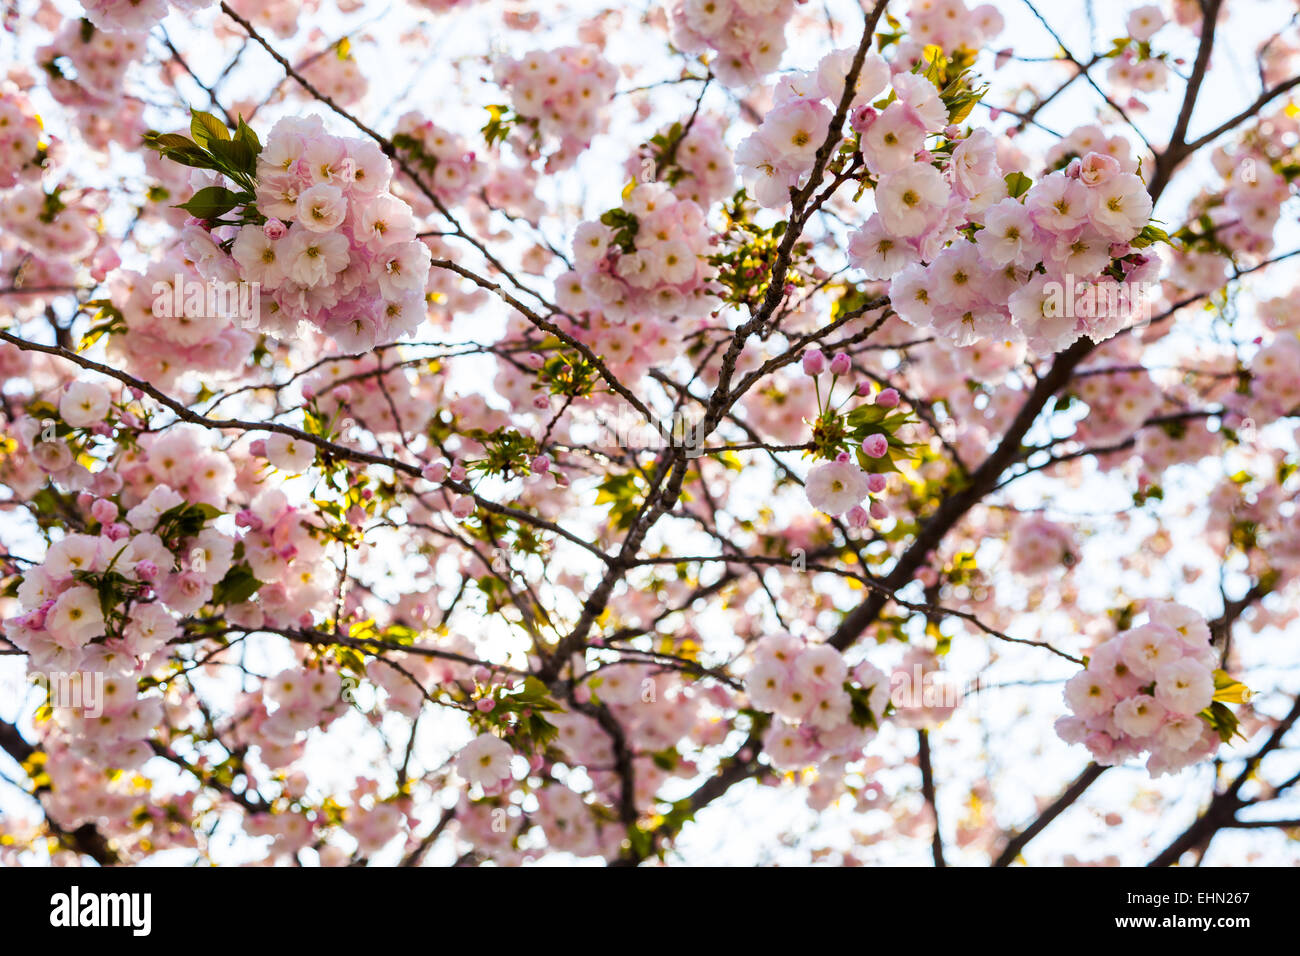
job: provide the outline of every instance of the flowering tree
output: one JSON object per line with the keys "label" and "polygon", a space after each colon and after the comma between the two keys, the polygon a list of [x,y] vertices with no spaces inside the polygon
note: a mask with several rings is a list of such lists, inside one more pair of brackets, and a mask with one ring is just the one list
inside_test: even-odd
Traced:
{"label": "flowering tree", "polygon": [[550,855],[632,865],[647,861],[1218,862],[1297,859],[1279,832],[1300,824],[1296,628],[1300,310],[1286,274],[1300,236],[1288,208],[1300,172],[1299,37],[1292,4],[1218,0],[1040,7],[1024,0],[969,7],[961,0],[657,0],[643,4],[317,0],[22,0],[6,7],[10,70],[0,86],[0,659],[16,679],[0,723],[6,770],[0,860],[15,862],[515,863]]}

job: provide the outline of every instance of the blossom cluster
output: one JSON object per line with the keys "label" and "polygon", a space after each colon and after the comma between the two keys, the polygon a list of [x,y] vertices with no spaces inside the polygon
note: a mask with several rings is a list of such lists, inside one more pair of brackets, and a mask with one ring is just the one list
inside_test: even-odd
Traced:
{"label": "blossom cluster", "polygon": [[[116,270],[109,281],[110,299],[122,317],[122,326],[108,340],[108,353],[130,372],[161,387],[169,387],[188,371],[212,375],[228,375],[244,365],[255,340],[238,311],[238,296],[230,296],[219,302],[204,295],[195,296],[185,305],[187,291],[206,288],[201,275],[179,248],[173,249],[140,272],[123,269]],[[182,310],[165,310],[156,307],[159,300],[175,302],[179,275]]]}
{"label": "blossom cluster", "polygon": [[717,308],[718,300],[711,290],[712,267],[707,262],[711,234],[701,207],[693,201],[678,199],[667,187],[656,182],[634,186],[620,208],[606,213],[599,221],[586,221],[577,227],[574,238],[574,269],[557,278],[557,300],[569,312],[597,311],[616,324],[641,315],[665,318],[698,318]]}
{"label": "blossom cluster", "polygon": [[[416,111],[409,111],[398,118],[392,139],[397,150],[420,174],[422,183],[447,204],[457,204],[481,187],[487,170],[462,137],[439,126]],[[394,183],[402,188],[403,196],[420,216],[434,212],[433,206],[403,173],[399,173]]]}
{"label": "blossom cluster", "polygon": [[[255,282],[271,298],[271,307],[260,310],[272,335],[291,333],[300,322],[309,322],[334,339],[341,349],[359,352],[396,339],[416,328],[425,318],[425,294],[431,259],[429,247],[416,237],[417,226],[409,206],[388,192],[393,167],[379,147],[369,140],[329,135],[318,117],[281,119],[272,129],[257,162],[256,209],[267,222],[215,229],[210,238],[199,225],[188,228],[189,253],[206,280]],[[217,242],[233,238],[228,256]]]}
{"label": "blossom cluster", "polygon": [[1011,560],[1009,565],[1015,573],[1030,576],[1073,565],[1078,559],[1078,549],[1071,529],[1039,515],[1025,515],[1017,522],[1007,545]]}
{"label": "blossom cluster", "polygon": [[[958,142],[944,172],[921,162],[884,175],[876,191],[878,212],[865,226],[857,246],[870,254],[855,261],[876,278],[891,274],[890,300],[905,321],[966,345],[982,339],[1024,339],[1033,351],[1045,354],[1066,348],[1084,334],[1099,343],[1146,315],[1146,284],[1155,279],[1160,260],[1129,245],[1147,226],[1153,203],[1141,178],[1109,154],[1090,153],[1047,175],[1019,197],[1010,197],[998,166],[993,136],[981,129]],[[980,228],[957,231],[968,222]]]}
{"label": "blossom cluster", "polygon": [[331,567],[326,557],[324,544],[312,534],[313,527],[308,514],[290,504],[283,491],[272,487],[259,492],[246,507],[235,514],[236,525],[246,531],[241,539],[245,559],[253,576],[259,583],[256,604],[245,605],[238,612],[239,620],[249,627],[272,626],[312,626],[315,609],[329,598],[331,583]]}
{"label": "blossom cluster", "polygon": [[[299,20],[309,18],[320,7],[320,0],[228,0],[229,4],[238,14],[263,31],[268,30],[283,40],[292,37],[299,31]],[[348,13],[357,10],[360,0],[339,0],[338,5],[341,12]],[[216,24],[218,31],[224,30],[227,24],[241,36],[241,28],[225,18],[218,18]]]}
{"label": "blossom cluster", "polygon": [[290,747],[295,744],[306,731],[316,727],[325,728],[346,710],[342,679],[337,672],[327,669],[308,669],[294,667],[283,670],[265,681],[263,687],[264,699],[276,705],[260,724],[258,734],[273,746]]}
{"label": "blossom cluster", "polygon": [[1100,765],[1115,765],[1145,752],[1149,771],[1154,775],[1175,772],[1212,754],[1221,741],[1218,730],[1202,715],[1215,699],[1217,661],[1207,621],[1196,611],[1174,602],[1156,602],[1149,610],[1149,622],[1125,631],[1095,647],[1084,670],[1067,681],[1064,697],[1072,715],[1057,720],[1056,730],[1068,743],[1084,743]]}
{"label": "blossom cluster", "polygon": [[[132,657],[107,650],[84,663],[71,679],[80,680],[83,701],[99,694],[94,707],[54,707],[52,716],[59,732],[67,739],[69,752],[95,765],[122,770],[138,769],[155,754],[149,738],[162,723],[163,700],[155,694],[142,696],[137,693],[137,676]],[[161,612],[159,605],[153,604],[145,607]]]}
{"label": "blossom cluster", "polygon": [[100,525],[98,533],[70,533],[50,547],[43,561],[25,574],[17,596],[24,615],[5,621],[6,637],[29,654],[32,668],[53,673],[126,667],[125,674],[147,669],[149,661],[180,629],[169,611],[190,614],[212,596],[213,588],[231,568],[235,539],[209,527],[181,537],[172,536],[169,511],[185,503],[177,493],[161,485],[123,515],[117,502],[87,494],[90,511]]}
{"label": "blossom cluster", "polygon": [[315,88],[341,106],[352,106],[363,99],[369,87],[369,83],[356,58],[335,44],[320,52],[308,55],[308,61],[302,72],[305,79]]}
{"label": "blossom cluster", "polygon": [[[756,200],[762,205],[775,208],[789,203],[789,191],[802,185],[813,166],[816,155],[828,136],[830,120],[844,93],[847,76],[852,60],[852,51],[845,49],[825,55],[815,71],[795,71],[782,77],[775,90],[773,106],[755,132],[739,144],[735,158],[743,180]],[[857,113],[870,108],[867,104],[885,88],[890,76],[889,64],[877,53],[867,55],[858,76],[852,104]],[[898,74],[899,97],[911,96],[920,112],[942,128],[947,118],[933,85],[911,74]],[[891,141],[888,150],[905,148],[905,162],[910,162],[924,139],[924,127],[919,140],[912,137],[901,147]]]}
{"label": "blossom cluster", "polygon": [[1115,444],[1132,436],[1163,403],[1163,394],[1148,372],[1142,370],[1095,368],[1090,364],[1089,369],[1096,374],[1081,374],[1074,387],[1076,393],[1088,406],[1089,414],[1076,425],[1076,436],[1082,441],[1101,446]]}
{"label": "blossom cluster", "polygon": [[1002,32],[1005,24],[1001,14],[995,6],[986,3],[970,8],[961,0],[929,0],[923,3],[913,3],[907,13],[906,32],[899,44],[897,59],[911,63],[923,57],[925,46],[936,46],[946,51],[955,51],[962,48],[979,49],[986,46]]}
{"label": "blossom cluster", "polygon": [[1258,142],[1244,149],[1215,151],[1211,158],[1216,169],[1226,180],[1221,192],[1206,194],[1192,204],[1188,214],[1206,217],[1213,232],[1214,243],[1235,253],[1262,257],[1272,249],[1274,230],[1282,214],[1282,208],[1291,196],[1291,188],[1286,176],[1274,168],[1274,161]]}
{"label": "blossom cluster", "polygon": [[776,715],[764,738],[764,750],[777,770],[795,770],[830,759],[855,759],[876,734],[871,722],[855,721],[855,701],[846,685],[855,686],[877,725],[884,717],[889,698],[888,677],[871,663],[863,662],[851,671],[839,651],[827,644],[810,644],[797,637],[783,634],[766,636],[753,647],[753,665],[745,678],[745,688],[753,707]]}
{"label": "blossom cluster", "polygon": [[1119,90],[1135,90],[1146,93],[1156,92],[1166,88],[1169,71],[1162,57],[1151,54],[1149,42],[1165,23],[1163,11],[1157,4],[1148,4],[1130,11],[1126,21],[1126,27],[1131,43],[1126,43],[1119,49],[1107,71],[1107,80]]}
{"label": "blossom cluster", "polygon": [[115,32],[138,31],[148,31],[168,14],[169,4],[190,15],[212,4],[213,0],[80,0],[88,21],[101,30]]}
{"label": "blossom cluster", "polygon": [[48,193],[38,182],[21,184],[5,194],[0,206],[0,224],[10,236],[21,241],[31,250],[51,259],[66,257],[74,259],[88,258],[99,241],[96,229],[101,214],[93,197],[84,195],[65,203],[61,188]]}
{"label": "blossom cluster", "polygon": [[712,116],[699,116],[686,128],[679,122],[663,128],[627,162],[626,169],[630,177],[638,182],[666,181],[678,198],[692,200],[704,208],[732,194],[734,187],[734,159],[724,140],[722,123]]}
{"label": "blossom cluster", "polygon": [[0,189],[12,187],[22,179],[39,178],[42,149],[41,139],[42,125],[29,99],[13,82],[0,80]]}
{"label": "blossom cluster", "polygon": [[88,22],[65,19],[48,44],[36,51],[37,60],[49,77],[46,89],[58,103],[68,108],[87,145],[106,150],[113,141],[128,149],[137,148],[143,131],[143,102],[125,94],[124,79],[130,66],[146,54],[147,33],[141,32],[111,33],[93,28]]}
{"label": "blossom cluster", "polygon": [[[493,65],[496,82],[509,91],[513,110],[542,137],[559,140],[558,148],[548,157],[547,169],[554,172],[571,164],[600,130],[602,108],[612,99],[617,81],[617,70],[592,46],[568,46],[549,51],[533,51],[518,59],[502,57]],[[525,142],[525,152],[530,152],[533,144]]]}
{"label": "blossom cluster", "polygon": [[672,0],[667,4],[674,46],[687,53],[703,53],[711,49],[717,54],[710,64],[711,71],[727,86],[740,87],[755,83],[778,67],[786,46],[785,28],[794,10],[795,0]]}

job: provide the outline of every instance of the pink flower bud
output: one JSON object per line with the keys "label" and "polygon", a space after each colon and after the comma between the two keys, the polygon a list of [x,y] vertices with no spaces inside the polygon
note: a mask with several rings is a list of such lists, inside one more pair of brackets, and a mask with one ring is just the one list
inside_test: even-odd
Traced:
{"label": "pink flower bud", "polygon": [[862,381],[857,387],[855,391],[858,396],[867,396],[871,393],[873,386],[870,381]]}
{"label": "pink flower bud", "polygon": [[851,359],[847,353],[839,353],[832,358],[829,366],[832,373],[837,376],[847,375],[851,368]]}
{"label": "pink flower bud", "polygon": [[891,408],[895,407],[899,404],[900,398],[898,391],[893,388],[886,388],[877,395],[875,400],[875,404],[884,408]]}
{"label": "pink flower bud", "polygon": [[266,443],[265,439],[257,439],[250,442],[249,451],[254,456],[264,458],[266,455]]}
{"label": "pink flower bud", "polygon": [[860,505],[855,505],[849,511],[846,516],[849,524],[852,527],[860,529],[866,528],[869,524],[869,513]]}
{"label": "pink flower bud", "polygon": [[146,559],[140,561],[135,564],[134,569],[135,574],[141,581],[152,581],[158,573],[158,569],[155,563],[150,560]]}
{"label": "pink flower bud", "polygon": [[850,461],[850,457],[848,451],[842,451],[838,453],[835,459],[837,463],[846,463]]}
{"label": "pink flower bud", "polygon": [[431,482],[436,483],[440,483],[446,478],[448,470],[447,465],[443,462],[437,462],[425,466],[422,470],[422,477]]}
{"label": "pink flower bud", "polygon": [[476,702],[475,706],[478,711],[482,713],[490,713],[495,707],[495,703],[492,699],[484,698]]}
{"label": "pink flower bud", "polygon": [[550,399],[548,395],[540,394],[535,396],[532,402],[532,406],[536,409],[541,410],[547,410],[550,406]]}
{"label": "pink flower bud", "polygon": [[547,472],[551,466],[551,461],[549,457],[545,455],[538,455],[531,460],[530,469],[533,473],[539,474]]}
{"label": "pink flower bud", "polygon": [[461,496],[454,501],[452,508],[452,512],[455,517],[463,519],[467,518],[475,512],[475,502],[471,496]]}
{"label": "pink flower bud", "polygon": [[545,363],[545,357],[539,353],[533,352],[528,355],[524,360],[526,365],[533,370],[541,369]]}
{"label": "pink flower bud", "polygon": [[283,222],[275,218],[269,218],[263,227],[263,233],[266,238],[273,241],[280,239],[287,233],[287,228]]}
{"label": "pink flower bud", "polygon": [[826,369],[826,360],[824,355],[820,349],[814,348],[805,352],[802,359],[802,365],[804,372],[810,376],[814,376],[818,375]]}
{"label": "pink flower bud", "polygon": [[333,394],[336,400],[341,403],[346,404],[352,399],[353,395],[352,388],[348,385],[344,384],[333,389]]}
{"label": "pink flower bud", "polygon": [[479,665],[472,670],[473,679],[478,683],[482,684],[486,683],[491,676],[491,672],[485,666]]}
{"label": "pink flower bud", "polygon": [[113,541],[121,540],[129,536],[131,529],[125,523],[115,522],[103,528],[103,535]]}
{"label": "pink flower bud", "polygon": [[877,473],[872,473],[868,475],[868,490],[872,493],[880,493],[887,487],[887,479],[885,475]]}
{"label": "pink flower bud", "polygon": [[451,468],[449,472],[450,479],[455,482],[461,482],[465,480],[467,474],[463,465],[456,463]]}
{"label": "pink flower bud", "polygon": [[94,497],[89,491],[81,491],[77,497],[77,504],[80,509],[85,510],[91,507],[94,501]]}
{"label": "pink flower bud", "polygon": [[864,439],[861,446],[864,453],[870,457],[875,458],[880,458],[884,456],[888,449],[888,442],[885,436],[881,434],[873,434]]}
{"label": "pink flower bud", "polygon": [[117,517],[118,509],[117,505],[105,498],[96,499],[91,507],[91,514],[94,519],[102,524],[106,525],[111,522]]}
{"label": "pink flower bud", "polygon": [[877,111],[869,105],[863,104],[852,109],[850,113],[850,124],[852,129],[859,133],[866,133],[877,117]]}
{"label": "pink flower bud", "polygon": [[888,517],[889,512],[886,506],[881,501],[872,501],[870,507],[870,513],[871,517],[877,520],[883,520]]}

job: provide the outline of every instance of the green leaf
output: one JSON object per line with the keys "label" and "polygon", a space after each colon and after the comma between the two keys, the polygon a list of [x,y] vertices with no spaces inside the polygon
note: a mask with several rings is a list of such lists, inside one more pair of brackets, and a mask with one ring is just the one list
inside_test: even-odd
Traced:
{"label": "green leaf", "polygon": [[245,141],[237,140],[230,141],[215,141],[209,144],[209,149],[211,153],[223,166],[227,171],[252,177],[256,170],[256,154]]}
{"label": "green leaf", "polygon": [[192,109],[191,133],[195,141],[201,146],[211,149],[211,143],[227,141],[231,139],[229,131],[225,125],[212,114]]}
{"label": "green leaf", "polygon": [[214,588],[213,603],[229,606],[245,603],[259,590],[263,583],[257,579],[247,563],[233,565],[223,578]]}
{"label": "green leaf", "polygon": [[190,503],[184,502],[160,514],[154,533],[165,540],[184,540],[198,535],[207,522],[223,514],[220,510],[206,503]]}
{"label": "green leaf", "polygon": [[143,136],[144,143],[149,147],[160,150],[167,149],[197,149],[196,144],[190,139],[180,134],[172,133],[163,134],[155,131],[149,131]]}
{"label": "green leaf", "polygon": [[235,137],[235,141],[245,143],[252,151],[256,155],[262,151],[262,145],[255,131],[244,122],[242,116],[240,116]]}
{"label": "green leaf", "polygon": [[1021,172],[1017,171],[1007,175],[1005,179],[1008,189],[1008,195],[1012,198],[1018,198],[1026,193],[1032,185],[1034,181]]}
{"label": "green leaf", "polygon": [[199,190],[185,203],[177,204],[177,208],[182,208],[198,219],[210,220],[219,218],[240,203],[239,195],[223,187],[211,186]]}
{"label": "green leaf", "polygon": [[1170,236],[1166,231],[1152,224],[1147,224],[1135,238],[1129,244],[1135,248],[1144,248],[1156,242],[1170,242]]}
{"label": "green leaf", "polygon": [[1239,720],[1230,708],[1220,701],[1213,701],[1210,706],[1201,712],[1200,716],[1208,722],[1218,735],[1223,743],[1230,743],[1234,736],[1238,735]]}

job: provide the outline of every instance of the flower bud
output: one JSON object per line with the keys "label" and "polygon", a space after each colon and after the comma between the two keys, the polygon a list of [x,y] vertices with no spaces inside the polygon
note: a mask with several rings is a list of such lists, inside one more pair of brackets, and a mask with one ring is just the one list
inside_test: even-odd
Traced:
{"label": "flower bud", "polygon": [[883,434],[873,434],[864,439],[861,446],[864,453],[872,458],[879,458],[884,457],[888,449],[888,442],[886,438]]}

